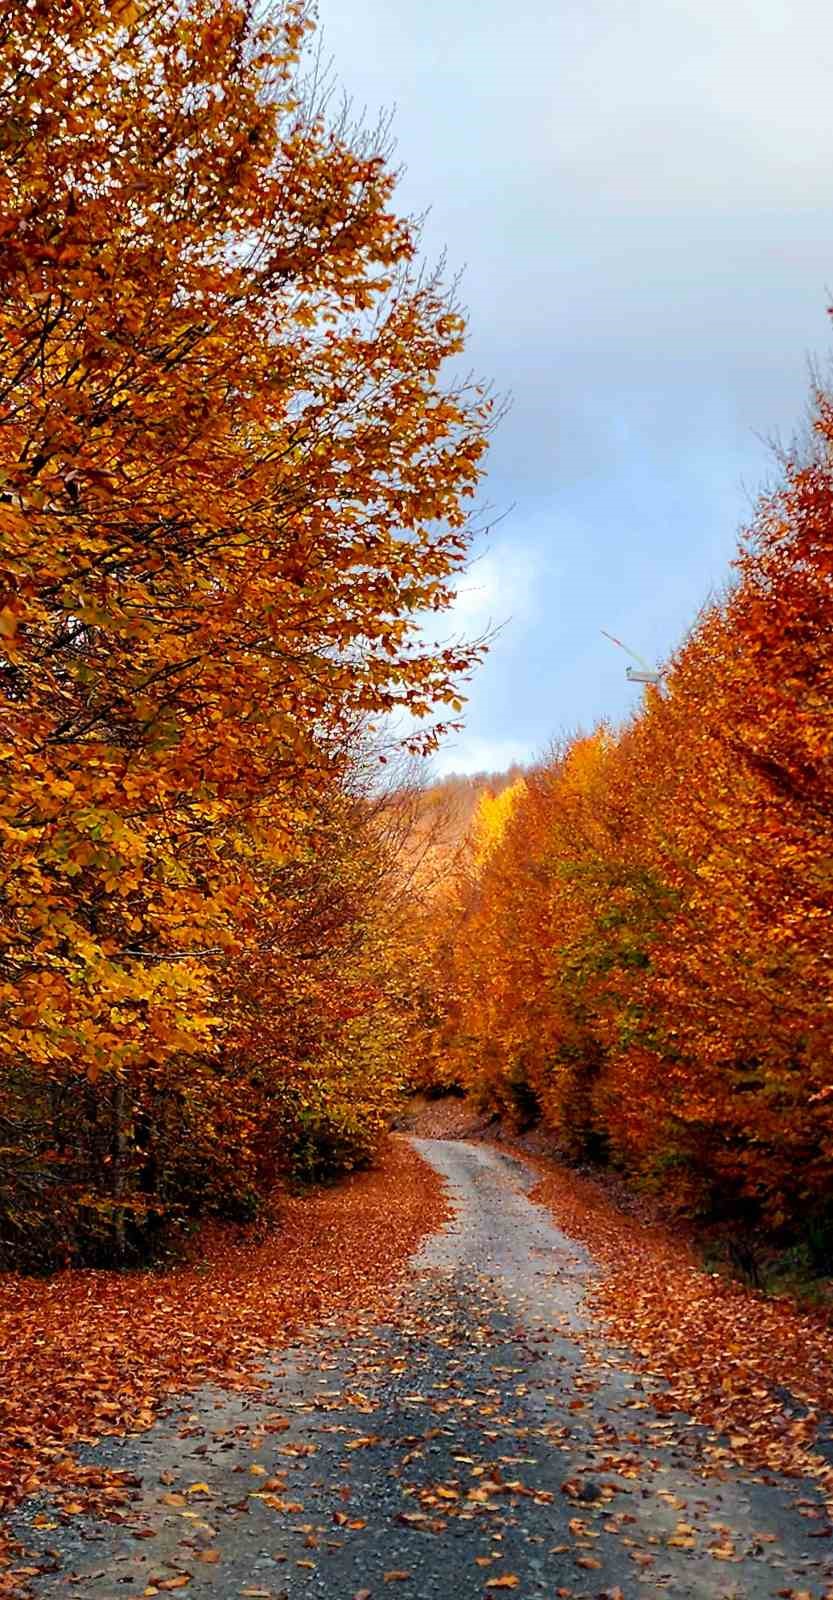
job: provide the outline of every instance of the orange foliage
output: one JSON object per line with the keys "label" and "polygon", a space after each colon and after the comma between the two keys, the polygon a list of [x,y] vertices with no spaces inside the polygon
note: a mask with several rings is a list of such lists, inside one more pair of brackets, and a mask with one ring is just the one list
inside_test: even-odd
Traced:
{"label": "orange foliage", "polygon": [[427,643],[417,616],[449,606],[469,541],[466,504],[476,487],[491,405],[480,388],[442,383],[442,365],[462,349],[463,320],[439,278],[420,270],[414,228],[392,208],[394,181],[379,134],[328,121],[325,100],[304,73],[305,10],[296,0],[255,9],[225,1],[66,5],[7,6],[0,27],[0,113],[5,131],[0,176],[0,451],[0,841],[0,1138],[11,1153],[12,1179],[0,1196],[0,1252],[18,1260],[35,1232],[37,1260],[129,1252],[151,1209],[195,1193],[196,1177],[244,1211],[276,1156],[255,1159],[268,1129],[286,1122],[302,1145],[335,1099],[339,1126],[357,1102],[368,1110],[357,1153],[373,1148],[397,1079],[396,1026],[389,1021],[384,877],[361,750],[369,719],[403,707],[426,719],[423,746],[437,738],[430,719],[459,711],[459,684],[477,651]]}
{"label": "orange foliage", "polygon": [[568,1155],[607,1158],[702,1215],[764,1225],[800,1245],[812,1266],[833,1268],[833,1010],[829,999],[833,930],[833,405],[818,397],[814,459],[788,462],[782,489],[764,499],[736,562],[737,579],[724,601],[707,610],[633,720],[618,736],[604,729],[559,752],[526,779],[524,791],[488,852],[461,878],[445,922],[457,932],[445,954],[445,981],[455,996],[444,1020],[456,1076],[522,1119],[541,1113]]}

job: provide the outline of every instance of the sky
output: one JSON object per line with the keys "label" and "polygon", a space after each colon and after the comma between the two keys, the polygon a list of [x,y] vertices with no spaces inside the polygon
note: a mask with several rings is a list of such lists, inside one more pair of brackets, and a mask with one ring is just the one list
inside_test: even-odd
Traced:
{"label": "sky", "polygon": [[462,268],[471,367],[513,401],[492,445],[483,497],[502,518],[462,585],[453,624],[473,633],[500,627],[489,657],[470,686],[465,729],[435,759],[436,772],[495,770],[540,756],[554,737],[628,716],[641,693],[624,678],[627,658],[601,635],[606,628],[653,664],[668,657],[709,597],[725,585],[739,530],[749,519],[756,494],[777,476],[771,441],[790,439],[806,418],[810,360],[826,368],[833,342],[827,310],[833,284],[833,14],[825,0],[318,0],[323,49],[356,110],[393,109],[402,210],[428,214],[423,239],[430,259],[446,250],[450,269]]}

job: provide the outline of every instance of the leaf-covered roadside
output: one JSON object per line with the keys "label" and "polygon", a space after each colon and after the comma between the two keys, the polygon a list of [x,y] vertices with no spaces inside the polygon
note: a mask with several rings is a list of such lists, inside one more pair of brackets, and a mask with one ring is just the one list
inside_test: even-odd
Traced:
{"label": "leaf-covered roadside", "polygon": [[756,1600],[832,1600],[833,1569],[822,1484],[747,1469],[718,1455],[714,1438],[683,1413],[656,1414],[650,1401],[658,1383],[636,1372],[629,1351],[616,1349],[580,1303],[594,1275],[587,1251],[569,1246],[529,1196],[530,1168],[491,1146],[447,1140],[419,1147],[444,1176],[454,1196],[455,1224],[428,1243],[419,1265],[365,1315],[337,1317],[268,1364],[268,1381],[257,1395],[203,1391],[169,1407],[149,1434],[90,1453],[103,1468],[116,1459],[125,1476],[125,1526],[63,1515],[52,1496],[39,1497],[14,1523],[42,1600],[62,1600],[70,1589],[90,1600],[183,1591],[195,1600],[257,1595],[260,1600],[300,1600],[314,1593],[349,1600],[381,1600],[392,1584],[401,1596],[485,1600],[495,1591],[573,1600],[631,1600],[642,1593]]}
{"label": "leaf-covered roadside", "polygon": [[663,1391],[652,1394],[649,1402],[661,1412],[684,1411],[723,1440],[709,1448],[716,1465],[738,1460],[754,1468],[815,1477],[830,1503],[833,1498],[833,1469],[817,1446],[818,1425],[824,1413],[833,1413],[833,1329],[818,1315],[801,1311],[786,1299],[771,1298],[701,1269],[681,1237],[660,1224],[641,1221],[616,1209],[598,1183],[538,1158],[540,1182],[531,1196],[549,1209],[564,1232],[586,1244],[602,1269],[589,1303],[615,1338],[629,1348],[649,1371],[664,1379]]}
{"label": "leaf-covered roadside", "polygon": [[3,1280],[0,1308],[0,1349],[3,1377],[0,1399],[0,1503],[7,1508],[46,1483],[66,1485],[68,1503],[80,1509],[85,1476],[70,1454],[78,1442],[149,1426],[163,1397],[211,1380],[230,1386],[248,1380],[265,1354],[297,1329],[359,1305],[368,1306],[420,1242],[448,1214],[440,1181],[404,1141],[392,1140],[377,1170],[355,1174],[341,1185],[282,1201],[282,1229],[259,1243],[237,1242],[229,1229],[206,1227],[201,1238],[201,1260],[168,1274],[68,1271],[44,1282],[10,1275]]}

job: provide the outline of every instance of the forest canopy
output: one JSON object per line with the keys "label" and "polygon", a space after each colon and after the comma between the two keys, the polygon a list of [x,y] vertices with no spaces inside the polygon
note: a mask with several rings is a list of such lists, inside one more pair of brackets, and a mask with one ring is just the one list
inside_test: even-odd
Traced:
{"label": "forest canopy", "polygon": [[446,999],[422,1052],[428,1081],[462,1084],[522,1126],[540,1117],[569,1161],[605,1161],[694,1216],[712,1220],[731,1217],[798,1243],[818,1268],[833,1270],[833,1019],[830,954],[833,943],[833,536],[833,405],[823,389],[815,396],[813,448],[787,458],[781,484],[763,498],[740,547],[727,597],[709,605],[629,723],[566,741],[509,787],[482,796],[459,869],[435,915],[437,986]]}
{"label": "forest canopy", "polygon": [[2,1018],[0,1259],[27,1264],[140,1258],[167,1219],[191,1209],[253,1215],[277,1167],[339,1168],[371,1153],[400,1075],[404,999],[391,926],[391,847],[375,796],[374,727],[391,712],[414,712],[425,749],[460,708],[460,686],[477,655],[469,645],[432,645],[419,620],[450,605],[470,540],[469,514],[490,421],[490,399],[479,386],[443,376],[463,345],[464,320],[443,278],[422,265],[416,228],[396,210],[385,134],[333,114],[309,53],[307,8],[290,0],[265,7],[214,0],[93,3],[12,5],[0,21],[0,277],[0,536],[0,833],[0,1014]]}

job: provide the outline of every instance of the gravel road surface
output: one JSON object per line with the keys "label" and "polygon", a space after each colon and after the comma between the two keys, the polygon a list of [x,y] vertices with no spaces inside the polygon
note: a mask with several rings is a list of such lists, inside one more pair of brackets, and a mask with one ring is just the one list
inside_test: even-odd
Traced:
{"label": "gravel road surface", "polygon": [[658,1593],[712,1600],[788,1596],[803,1600],[833,1596],[833,1534],[813,1485],[737,1470],[724,1446],[681,1414],[659,1415],[651,1401],[660,1384],[645,1377],[589,1323],[581,1298],[594,1269],[591,1258],[527,1198],[535,1178],[525,1164],[487,1145],[417,1139],[416,1147],[449,1181],[457,1219],[417,1257],[388,1322],[326,1326],[275,1360],[260,1394],[243,1396],[205,1389],[172,1408],[143,1436],[102,1441],[85,1459],[128,1471],[135,1479],[129,1516],[121,1526],[59,1512],[48,1498],[27,1502],[14,1529],[43,1571],[33,1584],[35,1594],[96,1600],[167,1593],[260,1600],[380,1600],[464,1600],[501,1595],[621,1599]]}

